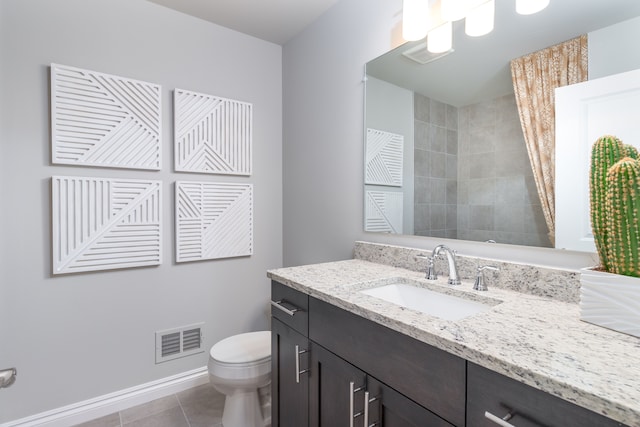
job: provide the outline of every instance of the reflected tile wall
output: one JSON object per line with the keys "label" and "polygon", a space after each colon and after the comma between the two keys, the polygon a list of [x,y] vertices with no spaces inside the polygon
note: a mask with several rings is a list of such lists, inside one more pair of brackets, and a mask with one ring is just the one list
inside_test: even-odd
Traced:
{"label": "reflected tile wall", "polygon": [[515,98],[512,94],[485,102],[458,108],[458,209],[457,238],[469,240],[495,240],[502,243],[541,246],[551,246],[526,149],[518,115]]}
{"label": "reflected tile wall", "polygon": [[415,93],[414,98],[414,121],[415,135],[414,158],[415,177],[414,188],[414,226],[416,235],[477,240],[495,240],[502,243],[541,246],[550,246],[545,223],[520,125],[515,99],[513,95],[508,95],[485,102],[458,108]]}
{"label": "reflected tile wall", "polygon": [[458,109],[416,93],[414,99],[414,180],[414,235],[457,238],[457,222],[456,218],[458,191],[457,181],[458,171]]}

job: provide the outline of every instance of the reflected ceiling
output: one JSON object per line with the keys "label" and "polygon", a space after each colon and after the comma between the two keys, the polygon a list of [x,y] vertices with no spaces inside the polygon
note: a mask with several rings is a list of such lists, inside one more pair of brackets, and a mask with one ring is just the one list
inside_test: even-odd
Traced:
{"label": "reflected ceiling", "polygon": [[411,42],[399,47],[392,52],[367,64],[367,74],[457,107],[471,104],[513,92],[509,66],[511,59],[613,24],[640,15],[640,0],[552,0],[547,8],[534,15],[523,16],[516,13],[514,1],[497,0],[496,5],[495,28],[490,34],[476,38],[469,37],[464,34],[464,21],[454,22],[453,53],[424,65],[419,64],[403,56],[402,52],[422,42]]}

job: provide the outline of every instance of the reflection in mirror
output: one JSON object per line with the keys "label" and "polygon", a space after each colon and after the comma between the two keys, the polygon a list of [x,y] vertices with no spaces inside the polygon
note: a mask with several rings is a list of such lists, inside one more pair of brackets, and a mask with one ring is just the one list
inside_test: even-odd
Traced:
{"label": "reflection in mirror", "polygon": [[[590,79],[640,67],[640,54],[632,42],[640,36],[640,2],[617,0],[602,2],[585,2],[581,0],[552,0],[549,7],[536,15],[522,16],[515,14],[512,2],[496,2],[496,29],[488,35],[477,38],[467,37],[460,22],[454,24],[454,50],[434,57],[425,52],[422,41],[408,43],[367,63],[366,105],[365,230],[479,241],[494,240],[500,243],[552,247],[524,139],[514,93],[509,64],[511,60],[584,34],[588,35]],[[397,140],[403,141],[399,150]]]}

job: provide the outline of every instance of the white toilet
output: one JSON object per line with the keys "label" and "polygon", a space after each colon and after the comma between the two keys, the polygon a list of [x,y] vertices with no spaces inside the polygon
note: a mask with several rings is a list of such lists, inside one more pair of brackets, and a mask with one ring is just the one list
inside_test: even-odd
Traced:
{"label": "white toilet", "polygon": [[217,343],[211,348],[208,366],[210,384],[217,390],[226,395],[222,421],[224,427],[264,427],[270,425],[270,414],[263,414],[258,390],[269,385],[271,381],[271,331],[261,331],[236,335],[224,339]]}

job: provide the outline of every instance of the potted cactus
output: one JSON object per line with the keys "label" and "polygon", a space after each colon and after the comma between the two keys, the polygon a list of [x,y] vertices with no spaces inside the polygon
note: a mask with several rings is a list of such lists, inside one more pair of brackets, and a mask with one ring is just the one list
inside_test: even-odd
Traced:
{"label": "potted cactus", "polygon": [[593,268],[583,269],[581,273],[581,318],[588,322],[640,337],[640,163],[638,152],[633,146],[627,145],[614,136],[606,135],[598,139],[592,147],[590,172],[590,209],[592,229],[596,246],[600,259],[600,266]]}

